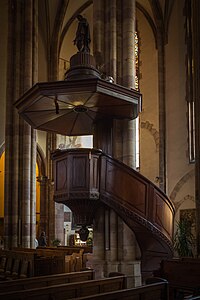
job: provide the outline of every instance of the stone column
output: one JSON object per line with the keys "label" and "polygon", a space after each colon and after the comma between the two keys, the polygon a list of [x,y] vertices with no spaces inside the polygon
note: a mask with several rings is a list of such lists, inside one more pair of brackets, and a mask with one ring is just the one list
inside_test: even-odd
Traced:
{"label": "stone column", "polygon": [[[116,82],[130,88],[134,88],[135,72],[134,48],[135,30],[135,1],[131,0],[122,1],[110,0],[111,1],[94,0],[94,53],[98,53],[100,57],[104,58],[105,64],[103,69],[107,76],[112,76]],[[116,271],[122,272],[129,276],[129,286],[141,285],[140,261],[135,261],[136,254],[135,251],[136,243],[134,234],[117,215],[114,211],[105,211],[106,220],[97,219],[98,224],[104,221],[105,225],[109,223],[109,230],[105,229],[105,234],[103,231],[96,233],[97,228],[94,226],[94,235],[98,234],[98,239],[102,233],[101,240],[105,239],[105,249],[103,249],[106,261],[104,272],[107,276],[109,272]],[[116,120],[106,130],[106,138],[110,137],[107,133],[109,129],[112,135],[110,143],[111,150],[111,155],[132,167],[135,167],[135,140],[134,142],[136,128],[135,127],[135,121],[120,121]],[[100,139],[98,147],[105,144]],[[94,250],[94,259],[97,254]],[[134,271],[136,267],[137,272]],[[103,227],[103,223],[100,225]],[[100,254],[103,256],[103,252]],[[97,34],[98,38],[96,39]]]}
{"label": "stone column", "polygon": [[104,62],[104,55],[103,51],[104,47],[104,0],[93,0],[93,21],[94,19],[93,26],[93,36],[95,37],[93,43],[93,51],[96,62],[98,66],[102,66],[102,65]]}
{"label": "stone column", "polygon": [[[128,0],[123,2],[122,11],[122,65],[122,85],[123,85],[129,88],[135,88],[135,21],[135,1]],[[122,234],[118,236],[121,241],[122,248],[121,257],[121,263],[119,267],[120,272],[127,274],[128,278],[128,285],[129,287],[141,285],[141,280],[140,261],[136,261],[136,251],[135,253],[136,242],[134,234],[127,225],[123,222],[119,221],[119,231]],[[122,161],[126,164],[133,168],[137,167],[136,166],[136,121],[135,120],[131,121],[125,121],[121,124],[122,138]]]}
{"label": "stone column", "polygon": [[37,179],[40,184],[40,217],[39,232],[45,231],[47,237],[49,236],[48,227],[48,196],[47,198],[48,192],[48,180],[46,176],[39,176]]}
{"label": "stone column", "polygon": [[196,202],[197,234],[197,255],[200,256],[200,117],[199,119],[200,111],[200,54],[199,56],[200,50],[200,21],[199,17],[200,7],[200,2],[197,0],[192,0],[192,35],[193,41],[192,39],[193,51],[193,74],[194,82],[193,90],[195,110],[195,196]]}
{"label": "stone column", "polygon": [[[17,45],[13,43],[15,35],[15,30],[18,29],[19,31],[19,24],[16,23],[17,14],[17,10],[16,3],[8,3],[8,58],[7,67],[6,108],[5,144],[6,149],[5,156],[5,172],[4,213],[4,228],[5,248],[9,248],[12,246],[17,246],[19,242],[18,229],[18,209],[18,185],[19,163],[18,165],[19,157],[19,117],[17,112],[13,108],[13,99],[19,96],[19,91],[13,89],[15,81],[14,77],[19,78],[19,65],[18,61],[19,57],[19,49],[17,52]],[[15,65],[15,77],[13,74],[13,65]],[[15,152],[13,145],[15,140]]]}
{"label": "stone column", "polygon": [[115,83],[117,79],[117,5],[116,0],[108,2],[110,3],[110,31],[111,35],[110,40],[110,72],[108,73],[112,74],[112,76],[114,80]]}
{"label": "stone column", "polygon": [[48,186],[48,194],[47,198],[48,204],[48,229],[47,234],[48,232],[48,242],[50,245],[50,241],[54,239],[55,239],[55,228],[56,224],[55,215],[55,202],[53,201],[54,189],[54,184],[53,167],[51,157],[51,151],[54,151],[56,148],[56,135],[51,133],[47,133],[47,151],[46,149],[47,157],[47,166]]}
{"label": "stone column", "polygon": [[166,119],[165,98],[165,46],[164,35],[162,27],[158,27],[157,32],[158,30],[158,36],[157,40],[158,48],[158,79],[159,107],[159,138],[160,136],[159,143],[159,176],[160,180],[159,182],[159,186],[165,193],[166,191]]}
{"label": "stone column", "polygon": [[[53,239],[58,238],[63,241],[64,237],[64,208],[62,204],[55,203],[53,199],[54,191],[54,184],[53,171],[51,157],[51,151],[54,151],[56,148],[56,142],[57,136],[53,133],[47,133],[47,139],[46,137],[47,144],[47,148],[46,153],[48,170],[47,171],[47,175],[49,180],[48,191],[48,197],[49,227],[48,231],[49,233],[48,240],[49,244]],[[59,51],[60,35],[62,31],[62,28],[65,17],[66,12],[68,8],[68,1],[59,1],[58,4],[57,10],[55,14],[55,19],[53,23],[52,33],[48,36],[47,47],[46,51],[47,51],[48,80],[51,81],[58,80],[59,76],[59,70],[58,66],[59,56]],[[51,31],[50,24],[48,24],[49,28],[47,29]],[[60,217],[62,214],[62,218]]]}
{"label": "stone column", "polygon": [[108,276],[110,272],[118,272],[119,261],[118,260],[118,218],[116,213],[112,210],[107,209],[105,212],[105,257],[107,262],[106,265],[105,275]]}
{"label": "stone column", "polygon": [[[29,125],[23,120],[21,121],[22,127],[22,145],[23,145],[21,161],[22,161],[22,177],[23,175],[22,185],[22,246],[27,247],[34,246],[35,229],[34,232],[34,237],[31,238],[31,229],[33,230],[32,222],[34,222],[36,218],[32,218],[33,213],[35,214],[36,191],[35,193],[36,185],[36,143],[35,134],[32,130],[30,125]],[[33,42],[35,37],[33,35],[34,22],[33,17],[34,5],[34,1],[30,0],[28,1],[24,1],[22,8],[22,16],[24,16],[24,28],[23,39],[21,43],[23,47],[24,51],[23,56],[24,69],[22,74],[24,83],[23,88],[23,93],[32,87],[33,83],[33,70],[34,46]]]}
{"label": "stone column", "polygon": [[[122,28],[122,50],[123,48],[122,57],[123,73],[122,84],[129,88],[135,88],[135,46],[134,48],[135,40],[135,1],[128,0],[123,3],[123,10],[122,15],[123,19]],[[132,167],[135,168],[136,164],[136,144],[135,140],[136,134],[136,126],[135,121],[124,121],[123,132],[123,162]]]}
{"label": "stone column", "polygon": [[88,255],[88,259],[87,266],[92,267],[95,271],[95,278],[103,278],[105,273],[105,225],[104,227],[105,222],[104,207],[100,207],[97,212],[95,218],[93,226],[93,255],[89,257]]}
{"label": "stone column", "polygon": [[127,275],[127,283],[128,287],[134,287],[141,286],[141,263],[138,257],[138,247],[137,242],[135,238],[134,232],[121,220],[119,218],[118,227],[119,255],[120,260],[119,271],[120,272]]}
{"label": "stone column", "polygon": [[[33,248],[35,247],[36,229],[36,161],[37,157],[36,142],[36,130],[32,129],[31,132],[32,141],[31,142],[31,202],[30,206],[31,216],[30,223],[31,229],[30,227],[31,242],[30,246]],[[35,84],[38,80],[38,2],[37,0],[33,2],[33,49],[32,51],[33,55],[32,62],[33,60],[32,73],[32,83]]]}
{"label": "stone column", "polygon": [[[6,116],[6,131],[5,142],[6,146],[5,169],[5,224],[4,228],[5,232],[5,244],[6,248],[12,247],[20,245],[27,247],[32,246],[34,237],[31,239],[32,233],[34,236],[35,214],[34,210],[35,196],[34,186],[35,162],[35,134],[27,123],[20,118],[16,109],[13,104],[20,96],[32,86],[33,82],[33,74],[32,66],[34,49],[33,45],[35,41],[33,31],[34,26],[33,15],[33,9],[35,4],[37,7],[37,1],[28,0],[30,1],[9,1],[8,5],[9,11],[8,48],[7,83]],[[37,70],[34,73],[36,77]],[[36,63],[37,57],[34,58]]]}

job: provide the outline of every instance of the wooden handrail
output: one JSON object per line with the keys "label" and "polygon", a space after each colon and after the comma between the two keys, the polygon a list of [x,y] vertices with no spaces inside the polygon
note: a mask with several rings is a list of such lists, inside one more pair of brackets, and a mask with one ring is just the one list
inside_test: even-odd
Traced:
{"label": "wooden handrail", "polygon": [[[139,173],[118,160],[112,158],[99,150],[93,149],[80,149],[58,150],[51,155],[54,161],[55,181],[54,201],[65,204],[73,210],[74,215],[80,217],[79,221],[85,220],[91,223],[98,208],[99,203],[102,202],[114,210],[134,232],[142,253],[142,272],[152,272],[159,264],[162,259],[172,257],[173,253],[172,239],[173,231],[174,206],[165,193],[150,181]],[[85,204],[80,206],[80,201]]]}

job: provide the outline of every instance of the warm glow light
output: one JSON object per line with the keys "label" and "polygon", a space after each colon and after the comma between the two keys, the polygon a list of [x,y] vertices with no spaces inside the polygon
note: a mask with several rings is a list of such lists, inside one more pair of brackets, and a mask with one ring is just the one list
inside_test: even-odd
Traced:
{"label": "warm glow light", "polygon": [[73,109],[74,107],[75,106],[83,106],[85,101],[79,101],[81,100],[77,101],[74,101],[73,104],[74,104]]}

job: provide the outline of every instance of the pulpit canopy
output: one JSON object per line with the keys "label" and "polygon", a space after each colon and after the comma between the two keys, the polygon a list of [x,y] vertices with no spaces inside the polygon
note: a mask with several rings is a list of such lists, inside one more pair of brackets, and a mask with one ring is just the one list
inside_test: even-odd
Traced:
{"label": "pulpit canopy", "polygon": [[52,132],[69,136],[88,135],[93,134],[93,128],[96,121],[108,119],[128,119],[130,120],[136,118],[140,109],[140,100],[141,96],[139,92],[107,81],[102,79],[93,77],[94,78],[82,78],[80,79],[37,83],[22,96],[15,104],[20,114],[33,128],[49,132]]}

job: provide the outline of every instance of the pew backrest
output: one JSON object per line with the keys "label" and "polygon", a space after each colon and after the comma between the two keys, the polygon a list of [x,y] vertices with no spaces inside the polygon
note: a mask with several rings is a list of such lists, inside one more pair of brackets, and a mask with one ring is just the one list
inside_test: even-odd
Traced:
{"label": "pew backrest", "polygon": [[85,299],[92,300],[142,300],[170,300],[169,298],[168,287],[168,283],[166,282],[159,282],[161,283],[157,283],[146,285],[139,287],[121,290],[98,294],[84,297],[79,297],[75,299],[79,300],[87,300]]}
{"label": "pew backrest", "polygon": [[159,272],[160,272],[159,276],[162,277],[168,281],[170,286],[176,286],[176,287],[193,289],[199,287],[200,287],[200,280],[199,282],[200,274],[200,260],[198,259],[184,258],[183,259],[179,259],[165,260],[161,262],[161,267]]}
{"label": "pew backrest", "polygon": [[53,275],[37,277],[33,277],[25,279],[18,279],[11,281],[0,281],[0,293],[11,291],[17,291],[30,289],[44,287],[61,284],[77,282],[82,281],[86,281],[94,279],[94,272],[93,270],[90,270],[86,271],[69,273],[65,273]]}
{"label": "pew backrest", "polygon": [[11,276],[22,278],[24,278],[34,276],[34,269],[35,253],[27,251],[28,252],[20,252],[12,250],[7,250],[1,249],[0,252],[0,257],[7,262],[4,266],[4,270],[2,267],[0,274],[5,276],[5,278]]}
{"label": "pew backrest", "polygon": [[4,293],[0,293],[0,300],[22,300],[26,299],[31,300],[48,300],[50,299],[55,300],[59,300],[72,299],[74,298],[92,295],[92,294],[105,293],[116,290],[120,290],[126,288],[126,276],[119,276],[115,277],[96,280],[92,280],[80,282],[71,283],[55,285],[48,287],[44,287],[20,291],[16,291]]}

